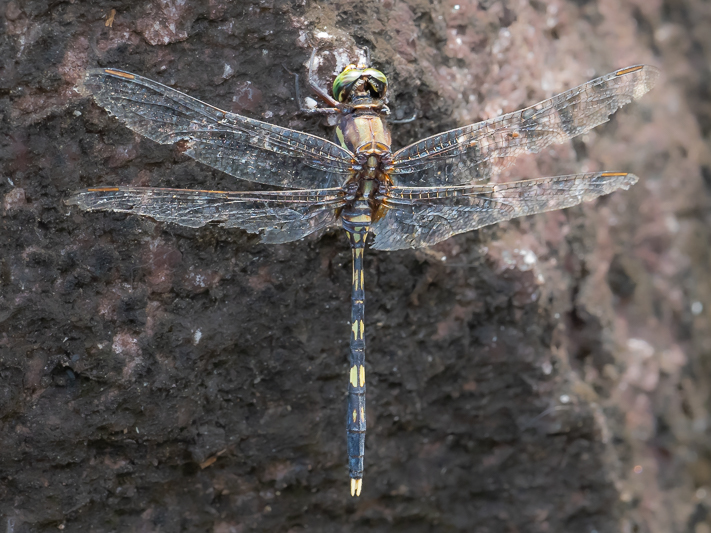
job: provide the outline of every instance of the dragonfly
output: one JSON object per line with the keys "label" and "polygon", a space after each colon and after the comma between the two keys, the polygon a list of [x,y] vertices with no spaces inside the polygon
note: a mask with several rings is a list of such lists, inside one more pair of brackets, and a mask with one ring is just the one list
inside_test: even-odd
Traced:
{"label": "dragonfly", "polygon": [[440,133],[393,152],[388,122],[387,77],[367,62],[348,65],[333,81],[331,93],[320,87],[314,70],[315,49],[309,62],[308,83],[323,105],[304,109],[307,113],[330,115],[336,119],[335,141],[228,112],[144,77],[115,68],[88,69],[79,89],[130,129],[160,144],[177,144],[185,155],[237,178],[281,188],[273,191],[241,192],[122,186],[105,186],[77,191],[66,202],[86,210],[130,213],[195,229],[211,223],[262,235],[261,242],[274,244],[295,241],[332,226],[344,228],[352,251],[352,275],[346,437],[351,496],[359,496],[362,490],[366,427],[364,251],[369,236],[373,250],[397,250],[431,246],[455,235],[521,216],[566,208],[633,185],[639,178],[628,172],[606,171],[497,183],[490,182],[522,154],[539,152],[546,147],[580,135],[609,120],[610,114],[652,89],[660,73],[654,66],[636,65],[617,70],[521,110]]}

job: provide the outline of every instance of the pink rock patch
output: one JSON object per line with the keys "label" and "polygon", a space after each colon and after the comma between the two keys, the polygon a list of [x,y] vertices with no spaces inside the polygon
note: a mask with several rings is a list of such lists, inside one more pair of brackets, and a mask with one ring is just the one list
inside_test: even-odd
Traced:
{"label": "pink rock patch", "polygon": [[12,210],[17,209],[26,205],[26,201],[25,190],[22,188],[15,188],[5,195],[3,203],[3,208],[4,214]]}
{"label": "pink rock patch", "polygon": [[176,266],[180,264],[182,260],[182,255],[178,250],[171,246],[167,245],[160,240],[151,240],[148,249],[144,254],[145,260],[145,266],[151,271],[147,278],[152,291],[158,293],[166,293],[172,288],[173,272]]}
{"label": "pink rock patch", "polygon": [[188,35],[187,31],[190,27],[192,20],[188,3],[184,0],[159,0],[148,8],[146,16],[139,20],[136,25],[137,29],[151,45],[165,45],[186,40]]}

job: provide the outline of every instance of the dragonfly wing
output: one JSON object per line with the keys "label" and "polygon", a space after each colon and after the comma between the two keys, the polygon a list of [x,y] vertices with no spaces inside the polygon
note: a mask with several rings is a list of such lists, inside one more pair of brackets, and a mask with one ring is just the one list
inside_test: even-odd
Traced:
{"label": "dragonfly wing", "polygon": [[602,172],[545,178],[500,184],[421,188],[392,187],[382,198],[386,214],[370,227],[376,236],[371,248],[383,250],[392,250],[430,246],[457,234],[518,217],[570,207],[609,193],[620,188],[627,189],[637,181],[637,177],[630,173]]}
{"label": "dragonfly wing", "polygon": [[93,95],[96,102],[115,116],[132,130],[161,144],[184,143],[181,147],[187,155],[210,166],[242,179],[271,185],[294,188],[324,188],[343,184],[351,174],[353,155],[341,146],[316,136],[277,126],[224,111],[161,84],[137,75],[114,69],[93,69],[86,72],[82,88],[84,93]]}
{"label": "dragonfly wing", "polygon": [[640,97],[653,87],[659,75],[658,68],[640,65],[619,70],[591,81],[527,108],[489,120],[449,131],[422,140],[397,151],[393,157],[393,167],[389,172],[395,183],[401,186],[441,186],[465,184],[489,179],[512,164],[515,157],[524,153],[535,153],[552,144],[561,142],[584,133],[609,120],[610,115],[624,105]]}
{"label": "dragonfly wing", "polygon": [[283,243],[300,239],[318,230],[338,224],[339,209],[344,205],[344,191],[339,188],[296,191],[232,192],[131,187],[106,187],[79,191],[67,200],[67,204],[76,205],[88,211],[109,211],[131,213],[150,217],[158,221],[164,221],[195,228],[214,222],[225,227],[237,227],[252,233],[260,233],[264,243]]}

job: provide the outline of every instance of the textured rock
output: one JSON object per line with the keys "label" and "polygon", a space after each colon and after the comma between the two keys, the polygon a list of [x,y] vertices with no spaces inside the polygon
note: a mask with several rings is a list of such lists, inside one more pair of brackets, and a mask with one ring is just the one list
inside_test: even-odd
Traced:
{"label": "textured rock", "polygon": [[[703,0],[493,1],[238,2],[54,3],[8,1],[0,18],[0,221],[0,511],[5,531],[280,531],[669,532],[710,532],[711,476],[708,418],[711,305],[710,258],[711,6]],[[80,213],[62,204],[71,191],[91,185],[122,184],[242,190],[257,188],[196,163],[174,149],[139,138],[73,89],[85,68],[111,66],[139,73],[224,108],[331,138],[327,125],[299,114],[289,71],[303,73],[312,45],[320,48],[322,84],[366,45],[392,84],[392,109],[399,118],[417,112],[417,121],[392,127],[397,147],[442,130],[515,110],[619,67],[645,62],[664,69],[660,86],[585,137],[522,160],[501,180],[604,169],[634,172],[642,178],[634,188],[577,208],[519,220],[451,239],[429,250],[367,253],[368,430],[364,492],[359,500],[348,497],[344,427],[351,254],[341,231],[287,245],[263,246],[253,234],[210,228],[191,230],[122,215]]]}

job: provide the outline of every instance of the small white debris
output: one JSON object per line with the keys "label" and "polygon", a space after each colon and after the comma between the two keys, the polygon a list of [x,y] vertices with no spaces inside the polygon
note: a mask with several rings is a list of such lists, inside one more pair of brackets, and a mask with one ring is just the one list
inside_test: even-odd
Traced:
{"label": "small white debris", "polygon": [[570,402],[570,399],[569,395],[565,394],[564,394],[559,397],[559,401],[563,404],[566,404]]}
{"label": "small white debris", "polygon": [[670,233],[674,234],[678,233],[680,229],[680,225],[677,218],[672,214],[670,214],[665,217],[665,224],[667,228]]}
{"label": "small white debris", "polygon": [[316,108],[318,104],[314,99],[310,97],[306,97],[304,100],[306,107],[310,109],[314,109]]}
{"label": "small white debris", "polygon": [[703,305],[700,301],[696,301],[692,303],[691,307],[691,311],[693,315],[697,316],[703,312]]}
{"label": "small white debris", "polygon": [[193,337],[193,344],[196,345],[199,343],[202,337],[202,333],[200,329],[198,329],[194,332]]}
{"label": "small white debris", "polygon": [[522,250],[522,255],[525,263],[529,265],[531,265],[535,264],[537,260],[537,256],[530,250]]}
{"label": "small white debris", "polygon": [[645,360],[651,358],[654,354],[654,347],[646,341],[642,339],[630,338],[627,342],[627,347],[629,351],[638,356],[641,360]]}
{"label": "small white debris", "polygon": [[545,93],[552,92],[555,88],[555,78],[551,71],[545,71],[542,77],[541,83],[541,87]]}
{"label": "small white debris", "polygon": [[233,75],[234,71],[232,67],[229,64],[225,63],[223,71],[222,76],[223,79],[227,79],[231,77]]}
{"label": "small white debris", "polygon": [[453,10],[456,11],[460,9],[460,5],[454,5]]}
{"label": "small white debris", "polygon": [[331,38],[331,35],[328,33],[324,31],[321,31],[316,33],[316,37],[320,39],[327,39]]}

